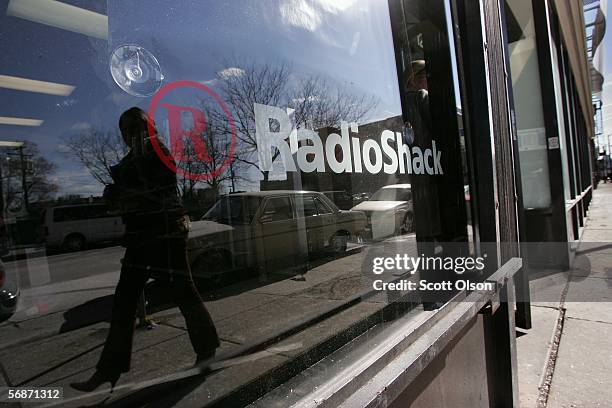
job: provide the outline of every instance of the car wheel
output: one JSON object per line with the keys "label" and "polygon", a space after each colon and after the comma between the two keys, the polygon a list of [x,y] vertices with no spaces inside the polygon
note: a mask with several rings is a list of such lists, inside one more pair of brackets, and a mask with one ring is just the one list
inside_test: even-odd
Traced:
{"label": "car wheel", "polygon": [[345,234],[339,232],[334,235],[330,240],[330,249],[333,253],[340,254],[346,252],[348,240],[348,236]]}
{"label": "car wheel", "polygon": [[69,234],[64,240],[62,247],[64,250],[72,252],[84,250],[86,245],[85,237],[79,234]]}
{"label": "car wheel", "polygon": [[400,227],[400,233],[403,234],[409,233],[414,231],[414,218],[413,213],[407,213],[404,218],[402,223]]}

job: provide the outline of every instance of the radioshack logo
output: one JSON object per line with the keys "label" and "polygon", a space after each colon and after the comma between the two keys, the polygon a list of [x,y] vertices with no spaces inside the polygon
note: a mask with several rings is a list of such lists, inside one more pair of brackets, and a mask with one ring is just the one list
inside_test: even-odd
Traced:
{"label": "radioshack logo", "polygon": [[[326,172],[326,166],[336,173],[367,173],[377,174],[382,171],[387,174],[423,174],[434,175],[443,174],[441,163],[441,151],[437,150],[435,140],[431,141],[431,147],[408,146],[404,141],[401,133],[383,129],[380,136],[380,143],[373,139],[365,139],[362,144],[360,139],[349,135],[349,128],[354,134],[359,132],[357,124],[342,122],[340,134],[332,133],[327,136],[324,145],[317,131],[306,129],[293,129],[289,114],[279,107],[255,104],[256,137],[258,149],[259,169],[263,171],[272,171],[273,155],[277,148],[286,172],[300,170],[307,173],[314,172]],[[274,120],[278,123],[273,132],[271,124]],[[336,155],[339,148],[341,155]]]}
{"label": "radioshack logo", "polygon": [[[233,161],[237,142],[235,123],[230,111],[220,96],[211,89],[197,82],[185,80],[181,80],[169,84],[160,89],[152,99],[148,112],[149,117],[153,120],[148,122],[148,130],[152,146],[164,164],[171,170],[180,176],[195,181],[203,181],[212,180],[220,177],[226,172]],[[203,100],[207,100],[216,107],[226,122],[228,131],[222,136],[212,134],[207,141],[205,134],[210,125],[205,112],[199,108],[162,102],[170,93],[187,89],[197,91]],[[154,123],[159,106],[166,112],[169,134],[168,141],[170,149],[165,149],[160,141]],[[190,117],[193,125],[190,129],[185,129],[184,117]],[[225,139],[225,143],[221,140],[211,140],[216,139]]]}

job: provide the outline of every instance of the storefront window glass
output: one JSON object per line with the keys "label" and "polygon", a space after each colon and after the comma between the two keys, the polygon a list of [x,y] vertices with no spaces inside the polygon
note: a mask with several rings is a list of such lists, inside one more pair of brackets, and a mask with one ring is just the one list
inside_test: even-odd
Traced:
{"label": "storefront window glass", "polygon": [[[244,357],[215,369],[200,386],[213,402],[267,374],[271,385],[293,371],[279,368],[294,364],[308,364],[367,330],[394,298],[374,299],[363,283],[369,257],[378,250],[447,256],[472,254],[475,245],[469,217],[472,208],[449,5],[443,0],[242,1],[220,2],[143,0],[121,1],[53,1],[5,0],[0,19],[0,102],[1,210],[7,233],[6,267],[22,289],[18,309],[1,327],[0,359],[12,382],[30,385],[51,384],[64,387],[66,396],[78,398],[87,385],[68,386],[96,373],[130,383],[158,379],[191,366],[216,356]],[[443,303],[449,296],[424,302],[408,300],[406,310]],[[148,325],[147,314],[158,324],[153,330],[133,330],[135,314],[141,327]]]}
{"label": "storefront window glass", "polygon": [[524,207],[528,209],[545,208],[551,206],[551,201],[548,162],[547,141],[543,111],[533,12],[531,0],[507,0],[507,21],[511,70],[519,147],[519,157]]}
{"label": "storefront window glass", "polygon": [[555,92],[556,108],[557,116],[559,123],[559,142],[558,146],[561,152],[562,178],[563,178],[564,196],[566,200],[571,200],[573,196],[570,188],[569,161],[568,150],[572,147],[567,145],[566,132],[566,122],[568,119],[565,115],[564,105],[565,97],[564,90],[561,83],[562,79],[562,73],[560,70],[562,66],[558,56],[558,48],[554,41],[551,41],[551,47],[553,67],[552,66],[553,76],[553,80]]}

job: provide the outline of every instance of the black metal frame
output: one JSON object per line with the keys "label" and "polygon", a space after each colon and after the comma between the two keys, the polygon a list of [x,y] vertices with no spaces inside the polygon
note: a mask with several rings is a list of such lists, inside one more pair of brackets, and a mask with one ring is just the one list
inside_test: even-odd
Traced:
{"label": "black metal frame", "polygon": [[[467,2],[454,1],[454,8],[457,15],[460,35],[460,53],[463,81],[463,93],[469,102],[463,104],[466,123],[466,142],[474,169],[479,241],[484,242],[517,242],[524,239],[523,227],[525,223],[520,184],[514,181],[520,180],[520,169],[517,164],[518,151],[511,80],[509,74],[508,42],[505,21],[505,7],[497,0],[483,0]],[[508,299],[503,299],[500,306],[504,311],[495,318],[491,317],[485,320],[490,399],[494,406],[515,406],[516,376],[514,341],[515,315],[521,327],[531,328],[528,275],[522,270],[517,277],[518,286],[511,289],[519,291],[522,302],[517,305],[517,313],[512,312],[512,318],[499,320],[499,316],[510,316]],[[496,254],[502,263],[510,257],[518,255],[518,246],[506,245]],[[488,77],[488,81],[482,81],[492,72],[498,74],[497,78]]]}
{"label": "black metal frame", "polygon": [[[460,40],[457,44],[457,56],[461,87],[466,147],[471,169],[473,186],[471,198],[476,212],[473,223],[477,242],[498,242],[496,205],[497,201],[495,183],[495,171],[493,155],[494,148],[492,136],[490,131],[488,90],[486,81],[487,73],[484,59],[485,51],[481,28],[481,16],[479,2],[461,2],[453,1],[453,8],[456,16]],[[496,259],[498,254],[489,252],[488,259]],[[484,272],[492,274],[493,270],[488,270]]]}

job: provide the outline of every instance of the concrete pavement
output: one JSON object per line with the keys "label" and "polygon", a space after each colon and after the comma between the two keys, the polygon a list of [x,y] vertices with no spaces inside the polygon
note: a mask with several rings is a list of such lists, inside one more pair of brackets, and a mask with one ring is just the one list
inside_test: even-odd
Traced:
{"label": "concrete pavement", "polygon": [[568,271],[543,273],[531,280],[532,314],[533,328],[517,338],[520,403],[522,408],[612,407],[611,367],[612,363],[612,271],[612,184],[600,184],[594,192],[593,199],[583,231],[572,269]]}

